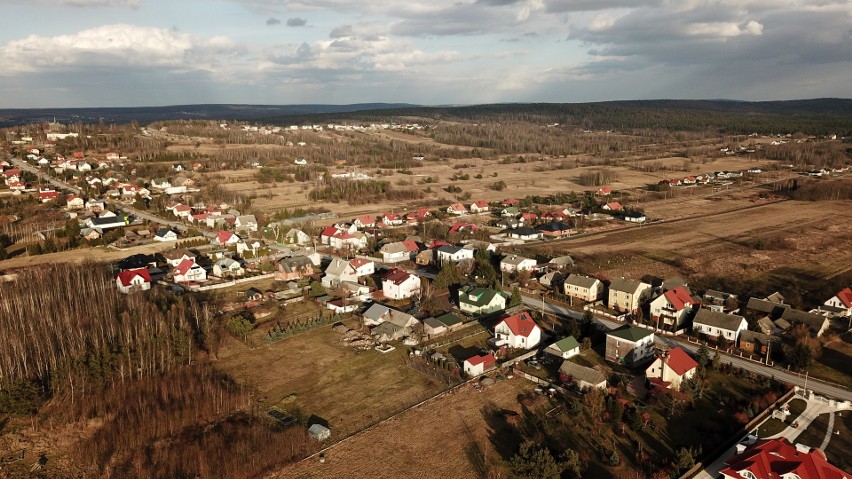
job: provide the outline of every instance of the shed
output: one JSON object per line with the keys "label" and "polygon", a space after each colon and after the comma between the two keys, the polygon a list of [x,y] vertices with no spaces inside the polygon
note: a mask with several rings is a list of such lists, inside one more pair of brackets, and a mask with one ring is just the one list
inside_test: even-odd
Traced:
{"label": "shed", "polygon": [[327,439],[331,436],[331,432],[329,428],[318,423],[311,425],[308,429],[308,433],[310,436],[318,441],[323,441]]}

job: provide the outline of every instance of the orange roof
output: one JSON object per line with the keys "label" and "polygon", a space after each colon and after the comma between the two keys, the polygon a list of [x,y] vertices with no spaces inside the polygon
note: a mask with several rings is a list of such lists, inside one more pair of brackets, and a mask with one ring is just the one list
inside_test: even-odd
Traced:
{"label": "orange roof", "polygon": [[687,304],[692,304],[692,299],[688,291],[681,285],[666,292],[664,295],[667,301],[673,306],[676,311],[679,311],[685,308]]}
{"label": "orange roof", "polygon": [[484,363],[486,367],[495,363],[497,359],[490,353],[487,354],[474,356],[464,361],[468,362],[470,365],[475,366]]}
{"label": "orange roof", "polygon": [[174,274],[184,275],[196,264],[194,259],[183,259],[174,270]]}
{"label": "orange roof", "polygon": [[838,293],[837,296],[844,305],[848,308],[852,307],[852,288],[848,287]]}
{"label": "orange roof", "polygon": [[677,374],[681,376],[698,366],[697,362],[690,357],[684,350],[679,347],[675,347],[664,354],[661,358],[662,362],[665,364]]}
{"label": "orange roof", "polygon": [[507,327],[509,328],[513,335],[519,336],[528,337],[534,329],[538,328],[537,324],[533,321],[528,312],[524,311],[515,315],[505,318],[502,322],[506,323]]}
{"label": "orange roof", "polygon": [[779,438],[760,442],[751,446],[742,453],[734,456],[725,462],[729,466],[719,472],[727,477],[738,478],[747,478],[739,472],[749,471],[752,477],[763,478],[777,478],[795,475],[802,479],[839,479],[850,477],[838,468],[828,463],[822,451],[814,449],[807,453],[800,451],[785,438]]}
{"label": "orange roof", "polygon": [[142,277],[145,282],[151,282],[150,275],[146,269],[137,269],[133,270],[127,270],[123,271],[116,276],[120,281],[122,285],[126,287],[130,286],[133,279],[138,276]]}

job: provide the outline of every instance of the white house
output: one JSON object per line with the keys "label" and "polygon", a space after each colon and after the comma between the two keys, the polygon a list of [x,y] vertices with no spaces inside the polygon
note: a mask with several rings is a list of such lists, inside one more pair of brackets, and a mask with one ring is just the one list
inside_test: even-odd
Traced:
{"label": "white house", "polygon": [[230,258],[223,258],[214,263],[213,268],[213,274],[218,277],[239,277],[244,275],[245,271],[238,261]]}
{"label": "white house", "polygon": [[191,252],[185,248],[180,248],[167,251],[161,254],[166,260],[169,266],[176,267],[180,264],[185,260],[190,260],[194,261],[195,257]]}
{"label": "white house", "polygon": [[353,221],[353,225],[358,228],[361,229],[367,228],[371,228],[376,226],[376,217],[372,215],[363,215],[358,217]]}
{"label": "white house", "polygon": [[693,359],[683,350],[678,346],[658,356],[646,369],[645,373],[647,378],[651,383],[675,390],[680,390],[681,382],[692,377],[693,377],[698,366],[697,362]]}
{"label": "white house", "polygon": [[488,202],[481,200],[482,201],[477,201],[471,204],[470,208],[470,212],[475,214],[487,212],[490,210],[490,206]]}
{"label": "white house", "polygon": [[224,246],[235,245],[241,241],[240,237],[234,233],[229,231],[221,230],[217,234],[212,243]]}
{"label": "white house", "polygon": [[498,346],[505,345],[514,348],[530,349],[536,346],[541,341],[542,329],[533,321],[528,312],[522,310],[522,312],[506,318],[496,325],[495,329],[496,343]]}
{"label": "white house", "polygon": [[442,265],[446,262],[457,262],[468,259],[473,260],[475,251],[451,245],[442,245],[435,250],[437,253],[438,264]]}
{"label": "white house", "polygon": [[195,262],[194,258],[192,259],[185,259],[173,269],[173,279],[175,283],[188,282],[196,282],[205,281],[207,276],[205,270]]}
{"label": "white house", "polygon": [[572,336],[568,336],[553,343],[545,348],[545,352],[552,354],[564,359],[568,359],[579,354],[580,352],[580,345],[576,339]]}
{"label": "white house", "polygon": [[359,278],[371,275],[375,273],[375,263],[369,260],[357,258],[348,261],[344,259],[335,257],[328,266],[321,281],[323,286],[331,289],[336,288],[342,283],[350,282],[357,283]]}
{"label": "white house", "polygon": [[568,296],[588,302],[593,302],[602,298],[604,290],[604,286],[602,282],[596,278],[571,273],[563,282],[564,294]]}
{"label": "white house", "polygon": [[386,244],[381,247],[380,252],[385,263],[394,263],[412,260],[420,250],[420,249],[416,242],[412,240],[405,240]]}
{"label": "white house", "polygon": [[466,359],[463,363],[463,372],[470,377],[474,377],[482,374],[486,371],[492,369],[496,364],[496,358],[491,353],[479,355]]}
{"label": "white house", "polygon": [[392,299],[405,299],[419,294],[421,285],[421,281],[419,277],[402,269],[394,269],[383,277],[382,282],[382,290],[384,297]]}
{"label": "white house", "polygon": [[235,228],[238,230],[247,230],[251,232],[255,232],[258,231],[258,223],[256,217],[253,215],[241,215],[236,217],[235,222]]}
{"label": "white house", "polygon": [[852,288],[848,287],[839,292],[834,296],[826,301],[820,309],[838,314],[840,316],[852,316]]}
{"label": "white house", "polygon": [[605,356],[607,360],[630,365],[637,363],[654,354],[654,333],[649,330],[628,325],[625,325],[607,332],[606,337]]}
{"label": "white house", "polygon": [[307,234],[301,230],[293,228],[289,230],[285,235],[286,241],[291,244],[304,245],[311,244],[311,237]]}
{"label": "white house", "polygon": [[509,273],[521,271],[530,271],[537,265],[536,260],[512,254],[503,257],[500,263],[500,271]]}
{"label": "white house", "polygon": [[740,332],[747,329],[747,321],[743,316],[722,313],[702,308],[698,312],[693,321],[693,327],[698,333],[704,334],[710,338],[716,338],[721,335],[725,340],[735,343],[738,339]]}
{"label": "white house", "polygon": [[487,314],[505,309],[506,307],[506,298],[496,290],[485,288],[468,286],[460,289],[458,293],[459,309],[463,312],[473,315]]}
{"label": "white house", "polygon": [[126,270],[119,273],[115,279],[118,290],[123,293],[128,294],[133,292],[149,290],[151,287],[151,279],[147,269],[142,268],[138,269]]}
{"label": "white house", "polygon": [[467,214],[468,210],[462,203],[456,203],[449,206],[446,211],[449,214],[458,215],[462,215]]}
{"label": "white house", "polygon": [[685,319],[694,306],[694,302],[688,290],[683,286],[679,286],[667,291],[652,301],[650,305],[650,310],[652,319],[660,329],[676,329],[682,325]]}
{"label": "white house", "polygon": [[74,195],[69,195],[66,199],[66,207],[69,209],[80,209],[84,208],[85,204],[84,200],[80,196]]}
{"label": "white house", "polygon": [[178,237],[177,233],[173,230],[168,228],[162,228],[157,231],[154,237],[154,241],[164,242],[168,242],[177,241]]}

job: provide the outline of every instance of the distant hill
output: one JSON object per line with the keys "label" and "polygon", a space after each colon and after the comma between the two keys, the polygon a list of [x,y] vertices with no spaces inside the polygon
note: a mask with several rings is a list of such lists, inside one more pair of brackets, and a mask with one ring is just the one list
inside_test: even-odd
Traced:
{"label": "distant hill", "polygon": [[145,123],[164,120],[186,119],[252,120],[276,116],[326,114],[369,110],[373,111],[387,109],[411,108],[416,105],[396,103],[364,103],[362,104],[338,105],[305,104],[301,105],[237,105],[231,104],[183,105],[156,107],[81,108],[0,109],[0,126],[4,127],[37,122],[51,121],[55,118],[59,123],[96,123],[102,121],[106,123],[128,123],[134,121]]}

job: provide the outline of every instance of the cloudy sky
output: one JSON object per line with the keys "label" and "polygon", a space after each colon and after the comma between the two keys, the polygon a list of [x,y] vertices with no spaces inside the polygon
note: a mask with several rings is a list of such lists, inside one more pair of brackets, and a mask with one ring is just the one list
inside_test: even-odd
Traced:
{"label": "cloudy sky", "polygon": [[402,102],[434,105],[503,102],[575,102],[620,99],[677,98],[719,98],[758,100],[852,96],[852,0],[431,0],[422,2],[383,0],[0,0],[0,107],[136,106],[205,103],[321,103]]}

